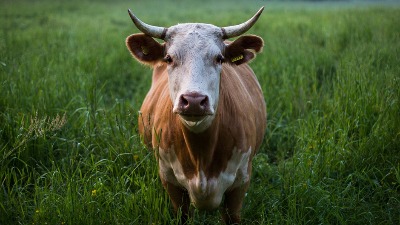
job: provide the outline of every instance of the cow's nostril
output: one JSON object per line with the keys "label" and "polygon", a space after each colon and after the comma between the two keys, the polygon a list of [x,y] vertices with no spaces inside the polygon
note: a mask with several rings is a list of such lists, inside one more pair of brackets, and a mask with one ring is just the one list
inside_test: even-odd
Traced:
{"label": "cow's nostril", "polygon": [[200,103],[201,106],[204,107],[208,106],[208,98],[206,95],[204,98]]}
{"label": "cow's nostril", "polygon": [[182,95],[180,99],[180,102],[181,106],[186,107],[190,104],[189,103],[187,99]]}

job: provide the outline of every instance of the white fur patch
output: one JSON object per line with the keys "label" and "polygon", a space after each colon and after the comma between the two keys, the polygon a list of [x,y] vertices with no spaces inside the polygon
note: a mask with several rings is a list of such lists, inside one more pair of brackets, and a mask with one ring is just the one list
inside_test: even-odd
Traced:
{"label": "white fur patch", "polygon": [[249,158],[251,151],[251,147],[247,152],[243,152],[234,147],[231,159],[228,162],[226,169],[220,173],[218,177],[207,178],[203,170],[198,171],[196,175],[190,180],[185,177],[182,167],[172,147],[171,150],[167,151],[160,149],[159,153],[160,157],[159,163],[160,169],[160,175],[161,177],[174,185],[184,187],[189,193],[191,201],[197,208],[204,209],[216,209],[220,204],[225,191],[239,186],[249,181],[249,175],[247,171],[248,168]]}
{"label": "white fur patch", "polygon": [[[221,37],[221,28],[207,24],[180,24],[167,29],[173,34],[173,38],[167,40],[170,47],[166,49],[168,55],[172,57],[174,62],[168,65],[168,81],[170,97],[173,104],[173,112],[179,108],[179,101],[182,95],[190,93],[198,93],[207,97],[210,105],[209,109],[211,114],[215,113],[217,108],[219,97],[220,74],[222,68],[221,64],[216,63],[216,57],[222,53],[224,46]],[[196,124],[188,123],[184,123],[189,129],[200,127],[192,130],[195,132],[211,125],[208,119],[200,126],[195,126]]]}

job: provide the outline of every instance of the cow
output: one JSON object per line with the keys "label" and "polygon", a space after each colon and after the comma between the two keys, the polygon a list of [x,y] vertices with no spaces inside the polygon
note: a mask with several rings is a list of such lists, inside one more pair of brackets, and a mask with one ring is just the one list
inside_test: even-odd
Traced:
{"label": "cow", "polygon": [[[133,57],[143,64],[150,66],[153,70],[151,87],[144,100],[140,110],[138,128],[142,141],[150,148],[155,150],[157,159],[160,179],[170,198],[175,211],[182,210],[180,221],[184,223],[193,212],[192,203],[197,209],[212,210],[220,208],[223,220],[227,224],[239,223],[242,204],[250,182],[253,158],[262,143],[266,128],[266,106],[260,85],[253,71],[248,64],[263,48],[263,39],[254,35],[242,35],[252,27],[258,19],[264,8],[263,6],[252,18],[238,25],[223,27],[201,23],[185,23],[172,26],[168,28],[155,26],[144,23],[129,10],[129,14],[134,24],[142,33],[129,35],[126,39],[126,45]],[[226,39],[238,37],[234,42]]]}

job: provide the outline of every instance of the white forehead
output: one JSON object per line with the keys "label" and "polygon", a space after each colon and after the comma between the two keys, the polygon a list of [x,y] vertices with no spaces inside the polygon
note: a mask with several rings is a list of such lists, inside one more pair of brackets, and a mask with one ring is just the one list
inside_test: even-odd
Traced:
{"label": "white forehead", "polygon": [[[221,28],[210,24],[194,23],[186,23],[182,24],[179,24],[168,28],[168,31],[166,37],[168,51],[183,53],[182,52],[196,52],[198,53],[206,51],[220,51],[223,46],[222,33]],[[210,52],[211,54],[214,52]]]}

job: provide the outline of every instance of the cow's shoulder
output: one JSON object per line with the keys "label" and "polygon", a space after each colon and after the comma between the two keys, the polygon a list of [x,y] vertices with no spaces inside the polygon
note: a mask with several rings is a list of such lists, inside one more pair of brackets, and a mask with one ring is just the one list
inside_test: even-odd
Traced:
{"label": "cow's shoulder", "polygon": [[164,65],[154,67],[152,78],[152,83],[150,89],[145,98],[142,104],[139,114],[139,119],[138,124],[139,132],[144,142],[148,147],[153,148],[152,141],[154,137],[152,136],[155,121],[159,121],[170,109],[172,111],[171,107],[172,103],[169,97],[168,86],[168,76],[165,64]]}
{"label": "cow's shoulder", "polygon": [[219,112],[221,115],[221,132],[227,133],[243,145],[243,148],[237,147],[241,149],[248,149],[244,146],[251,146],[256,150],[261,145],[266,127],[266,105],[262,91],[256,76],[251,68],[246,63],[238,66],[234,65],[224,65],[222,70],[220,91]]}

